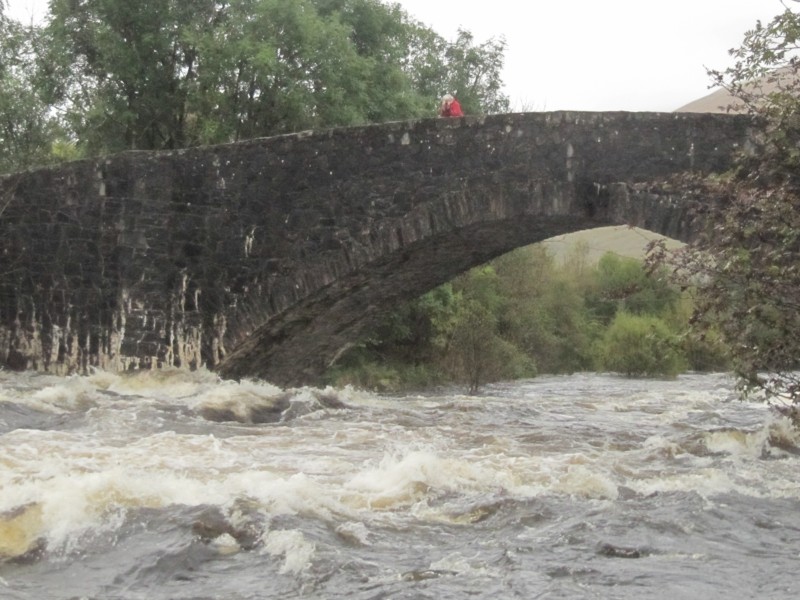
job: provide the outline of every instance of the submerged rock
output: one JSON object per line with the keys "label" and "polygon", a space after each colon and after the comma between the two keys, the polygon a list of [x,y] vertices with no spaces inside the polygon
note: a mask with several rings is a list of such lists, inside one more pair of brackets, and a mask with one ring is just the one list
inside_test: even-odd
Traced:
{"label": "submerged rock", "polygon": [[246,402],[240,399],[233,399],[215,404],[208,404],[201,407],[199,413],[204,419],[215,422],[235,422],[253,424],[271,423],[280,421],[283,413],[290,405],[290,393],[284,393],[272,397],[266,398],[253,399]]}
{"label": "submerged rock", "polygon": [[42,555],[46,547],[46,542],[41,535],[42,523],[42,512],[41,505],[34,503],[29,503],[0,514],[0,562],[32,562],[38,560]]}
{"label": "submerged rock", "polygon": [[650,554],[648,551],[637,548],[617,546],[609,543],[602,543],[599,547],[597,553],[602,556],[618,558],[641,558]]}
{"label": "submerged rock", "polygon": [[242,524],[234,524],[216,507],[209,507],[198,515],[192,526],[193,533],[206,543],[216,543],[220,539],[232,539],[244,550],[251,550],[256,547],[260,540],[261,530],[257,523],[248,520]]}

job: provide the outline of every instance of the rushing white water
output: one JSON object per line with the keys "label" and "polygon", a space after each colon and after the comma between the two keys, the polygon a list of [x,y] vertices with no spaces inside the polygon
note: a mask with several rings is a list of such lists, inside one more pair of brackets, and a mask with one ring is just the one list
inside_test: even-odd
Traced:
{"label": "rushing white water", "polygon": [[260,381],[227,382],[208,372],[165,371],[122,376],[105,373],[67,378],[0,372],[0,599],[161,599],[364,598],[788,598],[799,592],[794,573],[800,554],[800,435],[763,406],[736,401],[729,378],[721,375],[683,376],[674,381],[633,380],[597,375],[553,377],[489,386],[480,397],[446,393],[391,398],[354,390],[280,389]]}

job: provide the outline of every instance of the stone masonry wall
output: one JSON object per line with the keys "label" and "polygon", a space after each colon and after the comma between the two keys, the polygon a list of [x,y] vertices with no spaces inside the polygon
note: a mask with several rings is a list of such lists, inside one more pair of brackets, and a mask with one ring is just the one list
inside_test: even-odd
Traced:
{"label": "stone masonry wall", "polygon": [[112,370],[173,366],[218,368],[227,376],[261,375],[285,384],[311,381],[365,324],[398,301],[423,292],[463,270],[519,246],[587,227],[630,221],[677,238],[689,235],[679,199],[619,190],[679,172],[727,170],[734,152],[749,151],[750,124],[745,118],[722,115],[630,113],[534,113],[405,122],[304,133],[170,152],[134,152],[0,177],[0,366],[62,373],[84,372],[92,366]]}

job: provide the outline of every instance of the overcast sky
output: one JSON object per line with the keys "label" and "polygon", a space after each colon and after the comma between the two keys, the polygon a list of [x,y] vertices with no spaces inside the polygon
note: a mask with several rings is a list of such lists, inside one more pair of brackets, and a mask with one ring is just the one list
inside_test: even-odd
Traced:
{"label": "overcast sky", "polygon": [[[514,110],[671,111],[710,92],[706,68],[723,68],[731,65],[727,50],[739,45],[746,30],[753,28],[759,19],[765,22],[784,10],[780,0],[439,0],[398,0],[408,13],[449,39],[454,39],[458,26],[471,31],[479,42],[503,36],[507,44],[503,77]],[[10,15],[23,19],[42,16],[48,0],[7,0]]]}
{"label": "overcast sky", "polygon": [[779,0],[466,0],[459,2],[438,2],[430,0],[398,0],[407,11],[449,39],[453,37],[459,25],[471,31],[479,41],[504,36],[507,44],[504,82],[513,107],[534,110],[595,110],[670,111],[710,93],[706,68],[723,68],[731,65],[728,49],[739,45],[746,31],[753,28],[759,19],[765,23],[784,10]]}

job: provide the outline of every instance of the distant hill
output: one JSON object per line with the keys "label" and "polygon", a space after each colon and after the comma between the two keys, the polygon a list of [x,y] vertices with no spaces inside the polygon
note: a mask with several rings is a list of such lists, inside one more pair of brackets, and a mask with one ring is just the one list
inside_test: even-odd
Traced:
{"label": "distant hill", "polygon": [[[745,112],[744,104],[723,88],[719,88],[711,93],[693,101],[679,108],[674,112],[715,113],[740,113]],[[797,87],[796,72],[789,67],[783,67],[745,86],[746,90],[757,95],[772,93],[780,89],[785,90]]]}
{"label": "distant hill", "polygon": [[722,89],[717,90],[705,96],[691,102],[675,110],[675,112],[710,113],[739,113],[744,111],[744,107],[742,103],[729,94],[728,90]]}
{"label": "distant hill", "polygon": [[585,247],[588,254],[587,258],[590,263],[595,263],[607,252],[612,252],[620,256],[638,259],[643,259],[649,242],[655,239],[665,239],[668,249],[683,247],[683,243],[640,228],[623,225],[621,226],[612,226],[580,231],[552,238],[542,243],[557,260],[561,262],[580,247]]}

